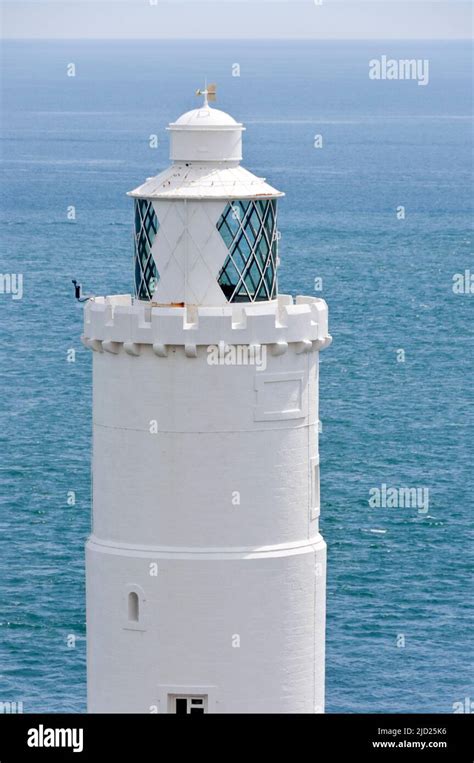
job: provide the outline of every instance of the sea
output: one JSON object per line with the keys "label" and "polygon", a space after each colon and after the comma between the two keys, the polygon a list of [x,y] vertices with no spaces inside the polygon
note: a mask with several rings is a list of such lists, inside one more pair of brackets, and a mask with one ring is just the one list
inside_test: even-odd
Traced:
{"label": "sea", "polygon": [[[320,354],[321,530],[328,544],[327,713],[452,713],[471,707],[473,688],[473,368],[474,258],[472,254],[472,46],[462,41],[63,41],[5,41],[2,52],[2,135],[0,346],[0,701],[23,702],[23,712],[82,712],[86,710],[84,544],[91,527],[91,353],[81,345],[82,307],[75,302],[71,279],[78,279],[86,294],[124,293],[132,288],[132,203],[125,193],[168,165],[168,123],[198,104],[194,91],[207,81],[218,83],[218,106],[246,124],[243,165],[287,194],[280,204],[280,293],[320,296],[328,302],[333,345]],[[369,78],[369,61],[380,58],[429,60],[429,82]],[[414,488],[423,501],[401,501],[402,488]]]}

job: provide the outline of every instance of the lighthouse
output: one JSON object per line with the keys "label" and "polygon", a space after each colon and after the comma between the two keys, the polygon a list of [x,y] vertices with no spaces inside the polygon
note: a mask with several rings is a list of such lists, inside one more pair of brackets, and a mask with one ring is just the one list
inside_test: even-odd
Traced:
{"label": "lighthouse", "polygon": [[129,193],[134,205],[133,293],[90,298],[85,306],[83,343],[93,351],[93,492],[92,531],[86,545],[88,711],[95,713],[312,713],[324,711],[326,545],[319,532],[318,369],[320,351],[329,345],[327,304],[320,298],[279,294],[277,279],[279,257],[278,202],[284,194],[241,166],[243,124],[208,103],[216,93],[212,86],[200,92],[204,102],[169,125],[171,166]]}

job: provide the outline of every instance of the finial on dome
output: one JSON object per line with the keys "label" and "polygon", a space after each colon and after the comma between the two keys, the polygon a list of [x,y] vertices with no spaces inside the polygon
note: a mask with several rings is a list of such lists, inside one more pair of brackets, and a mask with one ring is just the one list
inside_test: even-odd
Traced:
{"label": "finial on dome", "polygon": [[206,80],[205,88],[196,90],[196,96],[204,96],[204,100],[203,107],[209,107],[209,101],[216,101],[216,94],[217,88],[216,84],[211,84],[207,85],[207,81]]}

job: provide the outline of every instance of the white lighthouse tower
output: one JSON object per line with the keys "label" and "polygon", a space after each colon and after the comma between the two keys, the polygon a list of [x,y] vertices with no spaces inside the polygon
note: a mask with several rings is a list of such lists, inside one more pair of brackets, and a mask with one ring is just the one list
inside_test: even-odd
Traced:
{"label": "white lighthouse tower", "polygon": [[182,713],[311,713],[324,711],[325,599],[325,544],[319,532],[318,377],[319,351],[329,344],[326,303],[321,299],[280,295],[277,289],[277,199],[284,195],[240,166],[243,125],[210,105],[204,93],[204,104],[170,124],[171,166],[130,193],[135,205],[135,294],[91,298],[85,309],[84,344],[93,350],[93,526],[86,550],[87,604],[88,706],[89,712]]}

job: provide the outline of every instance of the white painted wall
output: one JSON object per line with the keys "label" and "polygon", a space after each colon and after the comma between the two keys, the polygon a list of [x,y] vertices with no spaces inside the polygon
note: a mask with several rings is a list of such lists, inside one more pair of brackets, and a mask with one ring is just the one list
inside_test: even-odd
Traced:
{"label": "white painted wall", "polygon": [[[204,553],[141,552],[123,548],[101,548],[89,541],[87,553],[88,627],[88,708],[90,712],[167,712],[166,695],[187,686],[187,693],[207,693],[213,701],[208,711],[229,713],[262,712],[286,713],[323,711],[324,697],[325,544],[319,537],[313,546],[302,547],[295,555],[274,551],[255,556]],[[146,625],[143,631],[127,629],[124,593],[131,581],[145,590]],[[149,562],[158,563],[158,577],[149,577]],[[233,646],[237,635],[241,646]]]}
{"label": "white painted wall", "polygon": [[[252,366],[209,366],[206,346],[197,346],[196,357],[187,357],[183,346],[168,346],[168,357],[157,357],[151,345],[141,344],[139,356],[132,356],[119,347],[116,354],[100,351],[100,341],[94,353],[93,533],[87,548],[88,705],[90,712],[167,712],[167,695],[179,686],[209,695],[209,712],[322,712],[324,704],[325,544],[318,532],[319,507],[317,434],[318,352],[292,342],[281,356],[267,352],[265,371]],[[127,593],[138,589],[144,620],[130,625],[127,620]],[[226,316],[214,317],[216,342],[220,336],[219,323],[227,325]],[[156,562],[159,573],[150,575],[150,563]],[[157,421],[157,433],[149,433],[152,421]],[[236,491],[240,494],[240,505],[233,505]]]}

